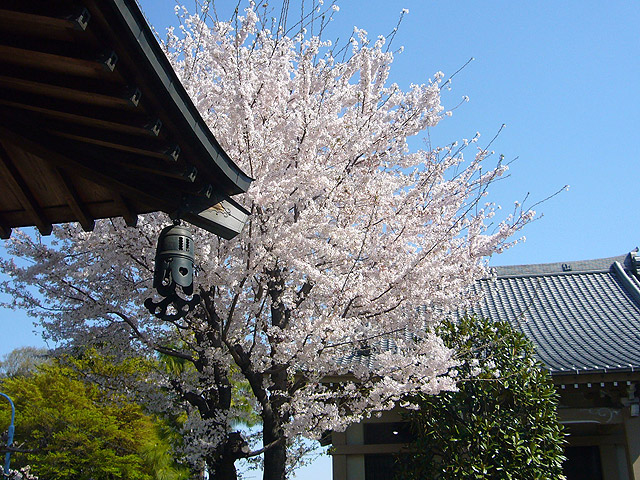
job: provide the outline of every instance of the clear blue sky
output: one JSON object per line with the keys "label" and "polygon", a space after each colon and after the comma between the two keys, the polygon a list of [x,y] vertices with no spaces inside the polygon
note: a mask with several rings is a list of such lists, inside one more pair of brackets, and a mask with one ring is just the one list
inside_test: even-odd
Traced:
{"label": "clear blue sky", "polygon": [[[571,189],[538,208],[545,218],[525,228],[527,242],[491,260],[493,265],[550,262],[604,257],[626,253],[640,243],[640,225],[633,212],[637,203],[638,177],[635,166],[640,158],[640,143],[636,140],[640,121],[640,3],[633,1],[552,1],[518,2],[508,1],[342,0],[328,37],[347,39],[354,25],[367,30],[371,37],[391,32],[403,7],[409,10],[392,45],[406,47],[393,64],[391,80],[403,86],[424,82],[439,70],[450,76],[472,56],[476,59],[453,79],[452,90],[443,94],[445,106],[455,106],[465,94],[471,99],[431,132],[434,143],[440,144],[481,133],[488,142],[504,122],[507,126],[493,146],[508,159],[520,157],[511,167],[511,177],[496,188],[493,198],[507,209],[530,193],[530,199],[537,202],[569,183]],[[141,0],[141,6],[151,22],[160,32],[173,21],[174,0]],[[222,19],[236,4],[236,0],[216,2]]]}
{"label": "clear blue sky", "polygon": [[[438,70],[450,76],[471,57],[476,59],[454,79],[451,91],[444,92],[444,104],[452,108],[465,94],[471,99],[431,132],[433,143],[440,144],[475,135],[478,130],[488,142],[504,122],[507,126],[493,147],[508,159],[520,157],[511,167],[511,177],[498,185],[491,198],[507,209],[530,193],[530,203],[540,200],[567,184],[572,188],[537,208],[545,217],[524,229],[528,241],[491,260],[492,265],[537,263],[596,258],[623,254],[640,245],[640,222],[634,213],[638,200],[640,145],[637,139],[640,120],[640,3],[635,1],[550,1],[520,2],[508,1],[342,0],[328,37],[347,39],[354,25],[367,30],[371,37],[391,32],[403,7],[409,9],[393,45],[406,47],[396,58],[390,79],[402,86],[425,82]],[[0,355],[17,346],[40,343],[30,333],[31,327],[19,312],[0,311]],[[173,21],[174,0],[141,0],[141,6],[152,24],[161,32]],[[297,475],[298,480],[330,479],[330,463],[325,459]],[[236,5],[236,0],[216,3],[222,19]],[[186,5],[193,8],[193,0],[188,0]]]}

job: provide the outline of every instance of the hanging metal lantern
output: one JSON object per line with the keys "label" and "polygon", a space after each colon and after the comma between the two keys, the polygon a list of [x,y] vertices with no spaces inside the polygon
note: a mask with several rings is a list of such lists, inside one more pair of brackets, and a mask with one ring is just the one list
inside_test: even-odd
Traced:
{"label": "hanging metal lantern", "polygon": [[[159,302],[155,302],[150,298],[146,300],[144,304],[153,315],[164,320],[176,320],[182,318],[196,307],[200,301],[200,296],[196,294],[189,300],[180,296],[179,292],[186,296],[191,296],[193,292],[194,260],[194,246],[193,237],[190,231],[176,221],[174,225],[166,227],[161,231],[158,241],[155,260],[154,279],[153,285],[159,294],[165,298]],[[173,312],[167,313],[172,308]]]}
{"label": "hanging metal lantern", "polygon": [[153,285],[161,296],[167,296],[174,292],[177,286],[180,286],[186,295],[191,295],[193,291],[193,277],[194,253],[193,236],[188,229],[180,225],[172,225],[163,229],[159,236],[155,260],[154,281]]}

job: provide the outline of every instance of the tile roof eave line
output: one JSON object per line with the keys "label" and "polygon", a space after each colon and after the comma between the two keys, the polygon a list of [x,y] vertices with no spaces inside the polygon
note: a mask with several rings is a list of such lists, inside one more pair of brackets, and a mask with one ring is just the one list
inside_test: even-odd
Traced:
{"label": "tile roof eave line", "polygon": [[[640,358],[636,353],[635,345],[631,345],[627,342],[623,341],[622,338],[639,338],[637,329],[632,329],[635,324],[633,320],[629,321],[629,317],[622,310],[614,311],[610,309],[605,313],[610,316],[610,326],[617,330],[612,334],[617,336],[618,351],[626,360],[622,362],[615,362],[619,364],[630,365],[640,364]],[[624,298],[624,302],[633,308],[634,312],[629,312],[630,314],[635,315],[634,319],[638,318],[639,305],[631,299],[629,299],[629,293],[621,282],[623,282],[612,268],[612,270],[609,275],[616,285],[616,291],[609,290],[602,292],[606,296],[609,304],[620,304],[620,296]]]}
{"label": "tile roof eave line", "polygon": [[640,371],[640,365],[631,365],[624,367],[609,368],[589,369],[581,369],[583,370],[574,369],[562,371],[554,369],[547,368],[547,370],[551,376],[574,376],[572,375],[582,376],[596,373],[605,374],[628,373],[635,373]]}
{"label": "tile roof eave line", "polygon": [[[640,309],[640,305],[626,301],[623,305],[620,301],[618,295],[626,299],[628,298],[628,292],[622,280],[613,269],[607,276],[617,285],[616,292],[610,289],[603,290],[601,294],[607,297],[607,301],[601,302],[602,306],[601,312],[607,321],[600,325],[601,338],[611,345],[611,343],[615,344],[617,354],[626,357],[627,361],[632,361],[636,363],[640,361],[640,356],[636,353],[636,349],[634,345],[630,345],[625,339],[634,337],[638,338],[638,329],[633,330],[634,320],[638,318],[638,312]],[[614,305],[619,306],[618,310],[613,309]],[[635,315],[634,319],[629,317]]]}
{"label": "tile roof eave line", "polygon": [[[566,350],[561,350],[557,341],[557,336],[563,337],[563,343],[568,343],[562,332],[555,328],[555,332],[551,331],[550,327],[544,320],[544,305],[551,300],[544,294],[545,286],[537,279],[530,278],[529,281],[519,281],[514,283],[519,285],[530,299],[530,303],[528,307],[529,319],[526,323],[527,330],[531,333],[527,337],[534,343],[539,359],[549,367],[559,367],[563,366],[568,369],[576,370],[576,365],[580,363],[578,358],[573,353]],[[552,301],[558,301],[554,297]]]}

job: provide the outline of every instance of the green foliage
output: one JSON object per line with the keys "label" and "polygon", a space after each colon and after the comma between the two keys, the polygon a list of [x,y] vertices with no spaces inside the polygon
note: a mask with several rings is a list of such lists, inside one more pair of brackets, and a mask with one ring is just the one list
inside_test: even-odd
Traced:
{"label": "green foliage", "polygon": [[[86,480],[119,479],[142,480],[176,480],[188,478],[187,472],[176,469],[171,458],[169,445],[163,437],[160,424],[144,413],[140,406],[115,393],[106,394],[95,385],[81,381],[75,370],[56,361],[39,366],[38,372],[28,376],[16,376],[1,380],[0,390],[12,397],[16,407],[15,434],[14,445],[29,452],[12,454],[12,466],[16,468],[28,464],[32,466],[32,472],[41,478]],[[2,405],[0,409],[0,430],[6,430],[9,423],[9,408]]]}
{"label": "green foliage", "polygon": [[564,434],[556,414],[557,394],[546,371],[534,357],[531,343],[507,323],[496,323],[475,318],[465,318],[457,323],[450,322],[443,325],[441,332],[446,344],[457,351],[462,361],[457,373],[461,379],[458,392],[444,392],[436,396],[425,396],[417,399],[420,409],[407,414],[417,438],[416,449],[400,462],[404,467],[400,479],[489,479],[538,480],[562,478]]}

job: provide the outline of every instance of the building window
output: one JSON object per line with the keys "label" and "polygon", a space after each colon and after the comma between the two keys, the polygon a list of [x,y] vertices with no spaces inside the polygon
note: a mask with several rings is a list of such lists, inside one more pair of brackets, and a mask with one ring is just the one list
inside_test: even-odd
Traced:
{"label": "building window", "polygon": [[415,437],[410,430],[410,425],[406,422],[386,422],[382,423],[366,423],[363,425],[364,435],[364,445],[393,444],[408,444],[413,442]]}
{"label": "building window", "polygon": [[576,446],[565,448],[565,455],[567,458],[563,465],[563,470],[567,480],[582,480],[586,479],[593,480],[603,480],[600,453],[598,446]]}
{"label": "building window", "polygon": [[391,454],[373,454],[371,455],[365,455],[365,480],[389,480],[394,478],[396,473],[397,465],[395,456]]}

